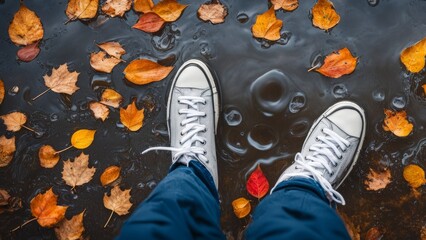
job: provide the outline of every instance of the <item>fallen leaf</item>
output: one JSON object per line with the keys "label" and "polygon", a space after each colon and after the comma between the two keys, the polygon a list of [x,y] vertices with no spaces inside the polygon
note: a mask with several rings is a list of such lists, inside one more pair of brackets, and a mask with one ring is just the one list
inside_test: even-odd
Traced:
{"label": "fallen leaf", "polygon": [[377,172],[370,168],[370,170],[364,183],[366,185],[366,189],[369,190],[378,191],[376,190],[384,189],[391,181],[391,174],[390,169],[385,169],[384,171],[378,172]]}
{"label": "fallen leaf", "polygon": [[38,223],[43,227],[51,227],[61,221],[64,217],[66,211],[68,207],[66,206],[57,206],[57,196],[53,192],[51,187],[49,190],[44,193],[40,193],[31,200],[30,205],[32,215],[36,218]]}
{"label": "fallen leaf", "polygon": [[241,197],[241,198],[236,199],[232,202],[233,210],[237,218],[243,218],[249,214],[251,210],[251,205],[249,201],[245,198]]}
{"label": "fallen leaf", "polygon": [[91,102],[89,105],[89,107],[93,113],[96,119],[101,119],[103,122],[108,117],[109,113],[109,108],[104,105],[98,102]]}
{"label": "fallen leaf", "polygon": [[0,116],[6,126],[8,131],[18,132],[27,120],[27,118],[24,113],[18,112],[13,112],[8,114]]}
{"label": "fallen leaf", "polygon": [[338,78],[344,75],[352,73],[355,69],[357,64],[357,58],[353,57],[351,53],[348,48],[342,48],[338,52],[334,52],[326,56],[324,63],[320,68],[314,70],[318,72],[325,76],[333,78]]}
{"label": "fallen leaf", "polygon": [[187,6],[188,5],[184,5],[180,4],[175,0],[161,0],[160,2],[153,7],[152,11],[155,13],[167,22],[173,22],[177,20],[181,15],[184,10]]}
{"label": "fallen leaf", "polygon": [[313,25],[319,28],[324,30],[328,30],[332,28],[338,24],[340,20],[340,16],[339,15],[335,10],[332,2],[328,0],[318,0],[317,2],[311,10],[313,18],[312,19]]}
{"label": "fallen leaf", "polygon": [[385,116],[383,127],[384,131],[390,131],[395,135],[399,137],[405,137],[409,135],[412,131],[413,130],[413,126],[407,119],[407,115],[405,111],[393,112],[392,110],[386,109],[384,110]]}
{"label": "fallen leaf", "polygon": [[121,216],[121,215],[125,215],[129,213],[129,209],[131,208],[132,204],[130,201],[130,197],[131,197],[130,193],[131,189],[121,190],[119,186],[117,185],[111,189],[111,193],[109,197],[105,192],[103,199],[104,207],[112,211],[109,218],[104,226],[104,228],[106,227],[112,216],[114,212]]}
{"label": "fallen leaf", "polygon": [[403,50],[400,55],[400,59],[407,69],[409,71],[413,73],[417,73],[421,71],[425,66],[426,48],[426,36],[425,38],[411,46]]}
{"label": "fallen leaf", "polygon": [[339,216],[340,216],[344,223],[346,230],[347,230],[349,235],[352,240],[359,240],[361,239],[360,234],[360,227],[355,225],[352,221],[344,212],[338,211],[337,211]]}
{"label": "fallen leaf", "polygon": [[426,226],[423,226],[420,231],[420,239],[422,240],[426,240]]}
{"label": "fallen leaf", "polygon": [[252,27],[252,33],[254,37],[259,38],[263,38],[271,41],[275,41],[280,39],[280,31],[283,25],[283,23],[281,20],[277,19],[273,8],[272,6],[269,10],[262,14],[257,16],[256,19],[255,23]]}
{"label": "fallen leaf", "polygon": [[5,94],[4,82],[1,80],[0,81],[0,104],[3,102]]}
{"label": "fallen leaf", "polygon": [[153,33],[157,32],[162,29],[165,23],[165,21],[155,13],[151,12],[147,12],[149,13],[142,14],[139,19],[137,23],[131,27],[148,33]]}
{"label": "fallen leaf", "polygon": [[118,16],[123,17],[125,13],[131,9],[131,5],[132,1],[130,0],[107,0],[103,6],[102,7],[102,11],[109,16],[114,17]]}
{"label": "fallen leaf", "polygon": [[0,189],[0,214],[2,214],[4,212],[13,212],[22,208],[22,201],[20,198],[16,197],[11,197],[7,191],[3,189]]}
{"label": "fallen leaf", "polygon": [[39,150],[38,157],[39,155],[40,164],[42,167],[47,168],[53,168],[58,162],[60,158],[59,154],[56,151],[52,146],[48,145],[43,145]]}
{"label": "fallen leaf", "polygon": [[46,74],[46,75],[43,76],[45,83],[46,86],[51,90],[57,93],[65,93],[70,95],[74,93],[74,92],[80,88],[76,86],[77,79],[78,80],[79,73],[75,71],[73,72],[69,72],[67,64],[61,64],[57,69],[53,68],[50,76]]}
{"label": "fallen leaf", "polygon": [[17,55],[18,59],[25,62],[29,62],[36,58],[38,55],[40,51],[40,49],[38,46],[38,42],[36,42],[18,50]]}
{"label": "fallen leaf", "polygon": [[378,240],[382,239],[383,235],[382,231],[377,227],[374,227],[370,228],[367,232],[365,236],[365,240]]}
{"label": "fallen leaf", "polygon": [[14,152],[16,151],[15,140],[15,136],[12,137],[8,139],[4,135],[0,137],[0,167],[4,167],[8,165],[11,161],[13,158]]}
{"label": "fallen leaf", "polygon": [[100,51],[96,53],[91,53],[90,60],[90,65],[96,70],[100,72],[111,73],[112,69],[118,64],[122,61],[121,60],[114,57],[108,57],[104,51]]}
{"label": "fallen leaf", "polygon": [[403,176],[404,178],[412,188],[417,188],[425,184],[426,183],[425,174],[424,170],[419,166],[414,164],[410,164],[410,165],[405,166],[403,172]]}
{"label": "fallen leaf", "polygon": [[118,59],[120,59],[122,55],[123,55],[127,52],[123,48],[120,43],[116,42],[105,42],[107,43],[98,44],[98,47],[105,51],[108,55],[112,56]]}
{"label": "fallen leaf", "polygon": [[136,101],[134,101],[125,108],[121,108],[120,111],[120,120],[123,124],[125,126],[131,131],[135,131],[139,130],[142,126],[143,125],[144,113],[144,109],[138,110],[137,106],[136,105]]}
{"label": "fallen leaf", "polygon": [[101,174],[100,179],[102,186],[105,186],[111,183],[112,183],[118,179],[120,175],[120,172],[121,168],[117,166],[111,166],[104,170],[105,171]]}
{"label": "fallen leaf", "polygon": [[98,10],[99,0],[69,0],[68,5],[66,10],[66,14],[70,20],[83,19],[81,20],[94,18],[96,15]]}
{"label": "fallen leaf", "polygon": [[96,130],[85,129],[81,129],[73,133],[71,138],[71,142],[72,146],[78,149],[84,149],[88,147],[92,144]]}
{"label": "fallen leaf", "polygon": [[93,167],[89,168],[89,155],[85,155],[84,153],[81,153],[80,156],[76,157],[72,163],[70,159],[65,161],[64,160],[64,164],[62,173],[62,177],[66,184],[71,186],[73,190],[76,186],[79,186],[89,182],[92,178],[97,168]]}
{"label": "fallen leaf", "polygon": [[299,5],[298,0],[271,0],[271,2],[273,5],[275,10],[277,10],[281,8],[284,10],[289,11],[294,11]]}
{"label": "fallen leaf", "polygon": [[212,3],[202,4],[198,10],[198,17],[204,21],[209,21],[214,24],[223,23],[224,19],[227,15],[227,10],[225,6],[219,2],[217,3]]}
{"label": "fallen leaf", "polygon": [[8,32],[12,42],[18,45],[28,45],[37,42],[43,38],[44,32],[42,24],[40,18],[32,11],[22,4],[21,4],[20,8],[15,14],[13,19],[9,26]]}
{"label": "fallen leaf", "polygon": [[[425,96],[426,94],[426,84],[423,84],[422,86]],[[0,102],[1,104],[1,100],[0,98]],[[0,79],[0,81],[1,81],[1,80]],[[3,91],[4,91],[4,90],[3,89]]]}
{"label": "fallen leaf", "polygon": [[102,94],[101,99],[101,103],[114,108],[118,108],[121,103],[123,99],[123,97],[117,92],[112,89],[105,89]]}
{"label": "fallen leaf", "polygon": [[258,165],[256,169],[251,173],[247,181],[246,185],[247,191],[248,191],[250,195],[259,199],[266,195],[269,189],[269,183],[262,171],[260,167],[260,165]]}
{"label": "fallen leaf", "polygon": [[166,67],[152,61],[145,59],[138,59],[132,61],[124,70],[125,78],[131,82],[135,84],[142,85],[161,80],[168,76],[173,69],[173,67]]}
{"label": "fallen leaf", "polygon": [[81,212],[81,213],[74,216],[69,220],[65,218],[59,223],[57,227],[55,227],[55,233],[58,240],[78,240],[82,239],[82,235],[85,229],[84,228],[83,221],[84,213],[85,211]]}
{"label": "fallen leaf", "polygon": [[134,3],[134,9],[136,12],[140,12],[145,13],[151,12],[154,6],[154,4],[152,0],[135,0]]}

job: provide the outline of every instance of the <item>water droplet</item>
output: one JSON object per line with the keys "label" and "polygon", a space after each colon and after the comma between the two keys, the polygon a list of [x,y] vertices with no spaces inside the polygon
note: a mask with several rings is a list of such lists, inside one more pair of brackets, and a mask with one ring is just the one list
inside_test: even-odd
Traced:
{"label": "water droplet", "polygon": [[208,44],[209,43],[201,43],[200,46],[200,52],[203,56],[207,58],[211,58],[211,50]]}
{"label": "water droplet", "polygon": [[270,48],[271,44],[271,42],[264,39],[260,40],[261,42],[261,47],[266,49],[269,48]]}
{"label": "water droplet", "polygon": [[281,35],[280,39],[277,41],[276,42],[276,43],[281,45],[285,45],[290,41],[292,34],[292,33],[288,31],[284,31]]}
{"label": "water droplet", "polygon": [[12,96],[14,96],[19,92],[19,88],[18,86],[14,86],[12,87],[8,90],[8,94]]}
{"label": "water droplet", "polygon": [[380,102],[384,100],[385,98],[385,94],[383,90],[381,89],[377,89],[372,92],[372,96],[373,100],[374,100],[378,102]]}
{"label": "water droplet", "polygon": [[119,121],[117,121],[116,124],[117,127],[120,128],[124,128],[124,125]]}
{"label": "water droplet", "polygon": [[94,91],[100,88],[106,88],[111,86],[112,80],[110,75],[101,75],[95,74],[92,78],[91,82],[91,86]]}
{"label": "water droplet", "polygon": [[292,113],[296,113],[298,112],[305,106],[306,102],[306,98],[304,93],[299,92],[295,94],[290,101],[289,106],[289,111]]}
{"label": "water droplet", "polygon": [[381,0],[367,0],[367,2],[370,6],[374,7],[378,5],[380,1]]}
{"label": "water droplet", "polygon": [[152,180],[148,182],[147,181],[146,186],[151,189],[152,189],[156,187],[157,185],[156,181],[154,180]]}
{"label": "water droplet", "polygon": [[50,121],[52,122],[56,122],[59,118],[59,116],[57,114],[53,113],[50,115]]}
{"label": "water droplet", "polygon": [[239,130],[238,130],[234,128],[228,128],[225,134],[225,140],[224,142],[227,148],[238,155],[244,155],[247,151],[247,141],[244,133],[241,135]]}
{"label": "water droplet", "polygon": [[306,135],[309,129],[309,121],[305,119],[300,119],[302,120],[298,120],[291,125],[289,131],[292,136],[298,137],[302,137]]}
{"label": "water droplet", "polygon": [[72,111],[77,111],[78,110],[77,106],[73,104],[70,109]]}
{"label": "water droplet", "polygon": [[253,128],[252,128],[247,137],[248,143],[253,147],[259,150],[264,151],[270,150],[272,148],[278,143],[278,137],[276,131],[270,127],[269,126],[260,124],[261,125],[257,125]]}
{"label": "water droplet", "polygon": [[242,121],[242,116],[240,112],[238,110],[234,109],[227,109],[224,113],[224,118],[226,122],[229,126],[238,126]]}
{"label": "water droplet", "polygon": [[173,31],[174,30],[170,26],[166,25],[164,29],[161,34],[162,35],[154,35],[151,41],[154,47],[158,50],[162,51],[166,51],[171,49],[175,46],[176,38],[179,34],[179,30]]}
{"label": "water droplet", "polygon": [[249,16],[248,15],[244,13],[241,13],[237,15],[237,19],[240,23],[244,24],[245,23],[249,20]]}
{"label": "water droplet", "polygon": [[348,96],[348,91],[345,85],[343,84],[336,84],[333,88],[333,93],[334,97],[339,99],[340,98],[344,98]]}
{"label": "water droplet", "polygon": [[311,63],[311,68],[317,68],[317,67],[322,65],[323,59],[323,55],[322,57],[321,53],[316,53],[318,54],[313,55]]}
{"label": "water droplet", "polygon": [[402,109],[406,106],[406,102],[405,97],[401,96],[399,97],[394,97],[392,101],[392,106],[397,109]]}

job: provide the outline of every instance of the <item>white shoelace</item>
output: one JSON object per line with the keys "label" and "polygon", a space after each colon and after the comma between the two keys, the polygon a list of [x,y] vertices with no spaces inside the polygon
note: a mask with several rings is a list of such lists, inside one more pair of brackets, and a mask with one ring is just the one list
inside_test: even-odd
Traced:
{"label": "white shoelace", "polygon": [[[337,166],[340,162],[342,158],[342,151],[345,152],[351,143],[328,128],[324,128],[322,131],[327,136],[319,136],[316,140],[320,142],[312,145],[309,150],[313,152],[313,153],[305,157],[301,153],[297,153],[295,157],[296,169],[303,169],[304,171],[291,174],[287,174],[287,176],[298,176],[313,177],[325,191],[329,199],[341,204],[345,206],[345,201],[342,195],[334,189],[328,180],[322,175],[326,172],[330,174],[334,174],[330,165]],[[340,151],[338,147],[340,147]]]}
{"label": "white shoelace", "polygon": [[142,152],[144,154],[150,151],[157,150],[162,150],[176,152],[173,156],[172,162],[173,164],[181,158],[180,162],[187,164],[189,164],[189,161],[195,158],[200,160],[206,163],[209,161],[206,156],[205,156],[207,152],[204,148],[195,146],[196,142],[198,142],[202,144],[206,144],[206,139],[198,135],[198,133],[206,131],[206,126],[199,123],[199,118],[207,116],[205,112],[199,111],[198,104],[206,105],[206,101],[203,97],[189,96],[178,96],[178,103],[187,106],[178,110],[179,115],[185,114],[186,115],[180,124],[183,128],[181,132],[181,138],[179,142],[182,147],[152,147]]}

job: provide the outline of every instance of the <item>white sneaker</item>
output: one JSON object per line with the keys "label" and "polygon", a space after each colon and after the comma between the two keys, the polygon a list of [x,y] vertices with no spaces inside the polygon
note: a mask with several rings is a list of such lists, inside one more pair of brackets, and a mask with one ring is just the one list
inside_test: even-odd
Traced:
{"label": "white sneaker", "polygon": [[199,60],[192,59],[184,63],[179,69],[173,80],[169,93],[167,108],[167,120],[170,139],[171,147],[153,147],[146,150],[141,154],[154,150],[165,150],[172,151],[172,163],[175,164],[176,162],[188,165],[191,160],[198,161],[205,166],[212,176],[217,189],[218,187],[218,178],[215,139],[219,115],[219,100],[218,91],[212,74],[206,64]]}
{"label": "white sneaker", "polygon": [[334,201],[343,205],[345,204],[343,196],[336,190],[350,173],[358,158],[365,135],[366,124],[364,110],[355,103],[347,101],[343,101],[335,104],[328,109],[315,121],[308,134],[303,145],[301,152],[296,154],[294,163],[283,172],[271,192],[273,191],[278,184],[292,177],[310,177],[317,181],[326,193],[330,201]]}

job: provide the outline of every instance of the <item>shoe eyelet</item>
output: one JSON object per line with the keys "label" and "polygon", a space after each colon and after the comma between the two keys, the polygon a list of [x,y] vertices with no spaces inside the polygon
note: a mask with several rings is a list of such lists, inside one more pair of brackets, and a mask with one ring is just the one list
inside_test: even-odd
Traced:
{"label": "shoe eyelet", "polygon": [[206,131],[207,133],[207,128],[206,128],[201,131],[205,133]]}
{"label": "shoe eyelet", "polygon": [[209,163],[209,160],[204,161],[207,163]]}
{"label": "shoe eyelet", "polygon": [[322,128],[321,131],[322,133],[326,133],[324,131],[324,128]]}
{"label": "shoe eyelet", "polygon": [[201,142],[204,146],[206,144],[206,140],[205,140]]}
{"label": "shoe eyelet", "polygon": [[203,117],[206,117],[207,115],[208,114],[204,113]]}
{"label": "shoe eyelet", "polygon": [[180,135],[183,136],[184,136],[183,132],[181,130]]}
{"label": "shoe eyelet", "polygon": [[332,172],[331,171],[330,176],[333,176],[334,174],[334,172]]}
{"label": "shoe eyelet", "polygon": [[341,160],[343,157],[344,156],[341,156],[337,158]]}
{"label": "shoe eyelet", "polygon": [[182,141],[179,141],[179,144],[182,145],[183,144]]}
{"label": "shoe eyelet", "polygon": [[181,101],[181,100],[177,100],[177,101],[180,105]]}
{"label": "shoe eyelet", "polygon": [[203,150],[203,155],[206,155],[207,153],[207,151],[205,150]]}
{"label": "shoe eyelet", "polygon": [[319,142],[319,138],[317,137],[315,137],[315,141]]}

